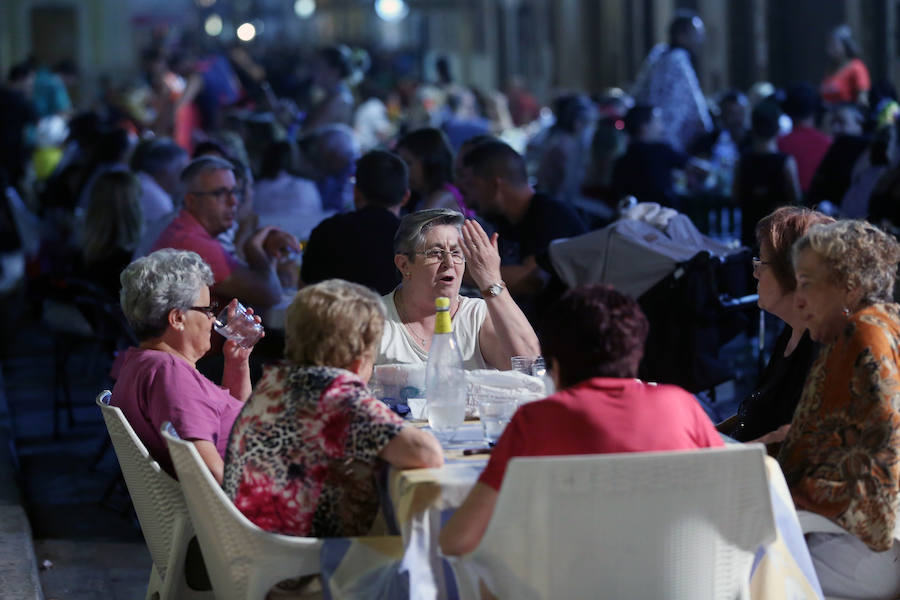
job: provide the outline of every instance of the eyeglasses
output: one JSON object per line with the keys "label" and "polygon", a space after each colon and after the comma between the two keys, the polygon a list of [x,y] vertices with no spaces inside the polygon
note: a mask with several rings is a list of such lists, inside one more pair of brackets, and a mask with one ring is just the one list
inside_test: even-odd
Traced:
{"label": "eyeglasses", "polygon": [[772,264],[772,261],[764,261],[757,257],[752,257],[752,266],[754,271],[757,271],[760,267],[764,265],[768,265]]}
{"label": "eyeglasses", "polygon": [[217,301],[213,301],[207,306],[192,306],[188,309],[200,312],[205,313],[207,317],[211,318],[215,318],[218,312],[219,308],[219,304]]}
{"label": "eyeglasses", "polygon": [[446,256],[450,257],[452,263],[457,265],[465,263],[465,257],[460,249],[449,250],[445,250],[438,248],[433,248],[428,250],[414,253],[415,254],[424,256],[423,264],[429,265],[443,263]]}
{"label": "eyeglasses", "polygon": [[242,193],[241,188],[236,187],[232,188],[220,188],[208,191],[189,191],[188,193],[199,196],[213,196],[217,201],[221,202],[225,201],[228,197],[233,197],[239,201],[242,197]]}

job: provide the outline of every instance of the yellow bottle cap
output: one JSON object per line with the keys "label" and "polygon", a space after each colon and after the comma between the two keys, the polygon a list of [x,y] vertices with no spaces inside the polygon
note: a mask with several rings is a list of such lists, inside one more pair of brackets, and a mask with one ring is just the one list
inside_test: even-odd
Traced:
{"label": "yellow bottle cap", "polygon": [[435,306],[438,311],[444,311],[449,310],[450,306],[450,302],[449,298],[445,297],[439,297],[435,299]]}

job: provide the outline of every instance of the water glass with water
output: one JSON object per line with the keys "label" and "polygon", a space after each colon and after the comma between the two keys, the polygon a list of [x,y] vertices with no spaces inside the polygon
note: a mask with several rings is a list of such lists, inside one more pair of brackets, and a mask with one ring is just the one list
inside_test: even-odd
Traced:
{"label": "water glass with water", "polygon": [[488,397],[480,399],[479,404],[479,416],[482,426],[485,441],[492,445],[496,443],[511,419],[517,408],[517,403],[515,399],[510,397]]}
{"label": "water glass with water", "polygon": [[251,348],[262,337],[264,330],[261,324],[256,321],[254,315],[250,314],[239,301],[233,309],[230,304],[218,315],[214,328],[216,332],[245,348]]}

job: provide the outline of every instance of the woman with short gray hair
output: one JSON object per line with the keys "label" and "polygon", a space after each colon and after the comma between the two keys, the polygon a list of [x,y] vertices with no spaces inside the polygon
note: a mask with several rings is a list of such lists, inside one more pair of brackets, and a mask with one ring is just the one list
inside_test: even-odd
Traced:
{"label": "woman with short gray hair", "polygon": [[[417,364],[426,363],[434,330],[436,297],[450,298],[450,313],[465,369],[479,369],[490,367],[503,370],[510,370],[510,358],[517,355],[536,356],[540,353],[537,337],[526,317],[507,291],[501,277],[497,234],[489,237],[475,220],[466,220],[458,211],[447,209],[430,209],[409,214],[402,219],[394,240],[395,265],[401,273],[402,284],[382,299],[387,315],[376,364]],[[460,296],[459,291],[465,269],[481,291],[483,299]]]}
{"label": "woman with short gray hair", "polygon": [[248,360],[252,349],[244,348],[230,340],[224,342],[223,353],[225,358],[222,385],[218,386],[197,371],[196,362],[210,349],[212,328],[219,308],[210,298],[210,286],[213,282],[212,270],[197,253],[182,250],[161,249],[131,263],[122,273],[120,299],[124,314],[140,341],[139,348],[129,348],[123,358],[110,404],[119,407],[152,456],[170,475],[174,472],[165,442],[160,434],[160,426],[167,421],[171,421],[183,439],[191,440],[216,479],[222,481],[224,455],[231,427],[251,391],[250,374]]}
{"label": "woman with short gray hair", "polygon": [[797,508],[814,512],[837,523],[846,533],[810,533],[805,537],[825,596],[859,598],[897,598],[900,594],[900,545],[895,538],[900,489],[900,403],[900,306],[891,300],[900,255],[900,246],[894,238],[865,221],[848,220],[814,226],[793,246],[793,261],[797,284],[795,304],[809,330],[812,339],[825,345],[809,372],[796,412],[778,458]]}

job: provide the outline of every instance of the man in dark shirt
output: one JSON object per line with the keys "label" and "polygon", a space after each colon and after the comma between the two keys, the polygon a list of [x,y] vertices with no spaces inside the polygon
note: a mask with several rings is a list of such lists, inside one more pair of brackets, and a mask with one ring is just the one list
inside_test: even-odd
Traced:
{"label": "man in dark shirt", "polygon": [[502,259],[501,274],[510,293],[525,301],[527,313],[535,314],[528,305],[530,298],[542,297],[537,306],[544,306],[547,292],[558,292],[558,286],[551,284],[552,274],[547,249],[553,240],[579,235],[586,232],[586,227],[571,208],[542,194],[535,193],[529,184],[523,158],[505,143],[497,141],[480,144],[467,153],[464,159],[468,179],[466,183],[467,197],[482,216],[497,223],[498,227],[500,251]]}
{"label": "man in dark shirt", "polygon": [[312,231],[304,253],[301,271],[302,284],[310,284],[332,278],[338,278],[368,286],[384,296],[400,283],[399,273],[394,266],[393,239],[400,222],[399,215],[400,209],[409,200],[408,167],[397,155],[383,151],[371,151],[356,162],[356,183],[354,189],[355,212],[338,214],[323,221]]}

